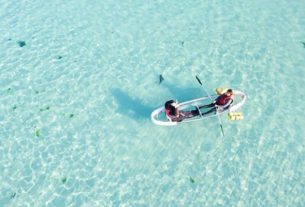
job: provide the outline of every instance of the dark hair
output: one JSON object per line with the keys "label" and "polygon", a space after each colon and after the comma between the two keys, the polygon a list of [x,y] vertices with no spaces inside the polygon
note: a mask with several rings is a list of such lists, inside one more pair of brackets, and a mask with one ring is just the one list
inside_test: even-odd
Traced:
{"label": "dark hair", "polygon": [[170,105],[170,114],[174,116],[178,115],[177,114],[177,110],[174,106]]}
{"label": "dark hair", "polygon": [[227,92],[229,93],[233,93],[232,89],[228,89]]}
{"label": "dark hair", "polygon": [[169,110],[170,115],[176,116],[176,108],[171,104],[175,102],[174,100],[170,100],[166,102],[164,107],[165,107],[166,110]]}
{"label": "dark hair", "polygon": [[166,102],[164,106],[165,109],[169,110],[171,108],[171,104],[175,102],[174,100],[170,100]]}

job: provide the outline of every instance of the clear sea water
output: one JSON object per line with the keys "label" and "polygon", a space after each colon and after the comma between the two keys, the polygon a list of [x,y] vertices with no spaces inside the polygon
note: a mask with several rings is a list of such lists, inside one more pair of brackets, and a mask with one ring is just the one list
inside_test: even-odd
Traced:
{"label": "clear sea water", "polygon": [[[166,0],[126,0],[122,1],[104,0],[45,1],[41,0],[0,0],[0,206],[106,206],[133,206],[212,207],[231,206],[244,207],[269,206],[298,207],[305,206],[305,120],[304,116],[305,58],[305,0],[242,1]],[[241,110],[246,118],[242,121],[233,122],[222,116],[225,136],[221,135],[217,118],[176,127],[162,127],[154,125],[150,120],[150,111],[172,98],[182,101],[207,95],[195,79],[197,74],[210,94],[219,86],[242,90],[249,96]],[[159,85],[159,74],[165,78]]]}

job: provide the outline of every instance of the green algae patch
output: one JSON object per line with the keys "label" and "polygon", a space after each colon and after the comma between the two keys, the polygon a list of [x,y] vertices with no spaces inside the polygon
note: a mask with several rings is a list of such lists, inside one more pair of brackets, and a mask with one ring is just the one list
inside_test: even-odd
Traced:
{"label": "green algae patch", "polygon": [[44,108],[42,108],[40,109],[41,113],[43,111],[46,111],[50,109],[50,107],[48,106]]}
{"label": "green algae patch", "polygon": [[62,183],[65,184],[66,184],[67,180],[67,177],[65,177],[61,179]]}
{"label": "green algae patch", "polygon": [[36,129],[35,134],[36,137],[40,137],[41,133],[40,135],[40,129]]}
{"label": "green algae patch", "polygon": [[191,183],[195,183],[195,180],[191,177],[190,176],[190,181]]}
{"label": "green algae patch", "polygon": [[10,195],[10,199],[11,199],[15,198],[16,194],[16,192],[15,192]]}

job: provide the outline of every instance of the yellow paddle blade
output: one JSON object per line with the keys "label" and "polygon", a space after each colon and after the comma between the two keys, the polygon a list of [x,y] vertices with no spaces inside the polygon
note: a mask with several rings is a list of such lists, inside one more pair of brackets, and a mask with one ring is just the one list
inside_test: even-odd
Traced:
{"label": "yellow paddle blade", "polygon": [[243,113],[241,112],[229,112],[228,114],[228,118],[233,121],[234,120],[243,120],[244,118]]}

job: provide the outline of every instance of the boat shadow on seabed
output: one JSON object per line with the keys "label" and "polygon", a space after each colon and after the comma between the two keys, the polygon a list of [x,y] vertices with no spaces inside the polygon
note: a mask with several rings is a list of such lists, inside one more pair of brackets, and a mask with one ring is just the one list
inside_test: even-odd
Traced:
{"label": "boat shadow on seabed", "polygon": [[[140,99],[132,97],[130,95],[118,88],[116,88],[111,91],[113,96],[118,104],[118,112],[122,114],[130,117],[134,119],[146,119],[150,117],[151,113],[155,108],[157,106],[153,107],[150,107],[142,103]],[[162,82],[162,87],[164,87],[170,92],[171,96],[168,97],[168,100],[172,99],[176,99],[180,102],[192,99],[193,98],[198,98],[205,94],[204,93],[201,88],[195,88],[197,87],[191,88],[179,87],[174,84],[173,84],[167,82],[163,83]],[[164,104],[165,102],[167,100],[164,100]],[[162,105],[162,103],[159,104]]]}
{"label": "boat shadow on seabed", "polygon": [[150,118],[150,113],[154,109],[143,104],[142,103],[139,99],[131,97],[126,93],[119,89],[113,89],[112,92],[113,95],[118,104],[118,112],[124,115],[126,115],[134,119],[147,119],[149,116]]}

